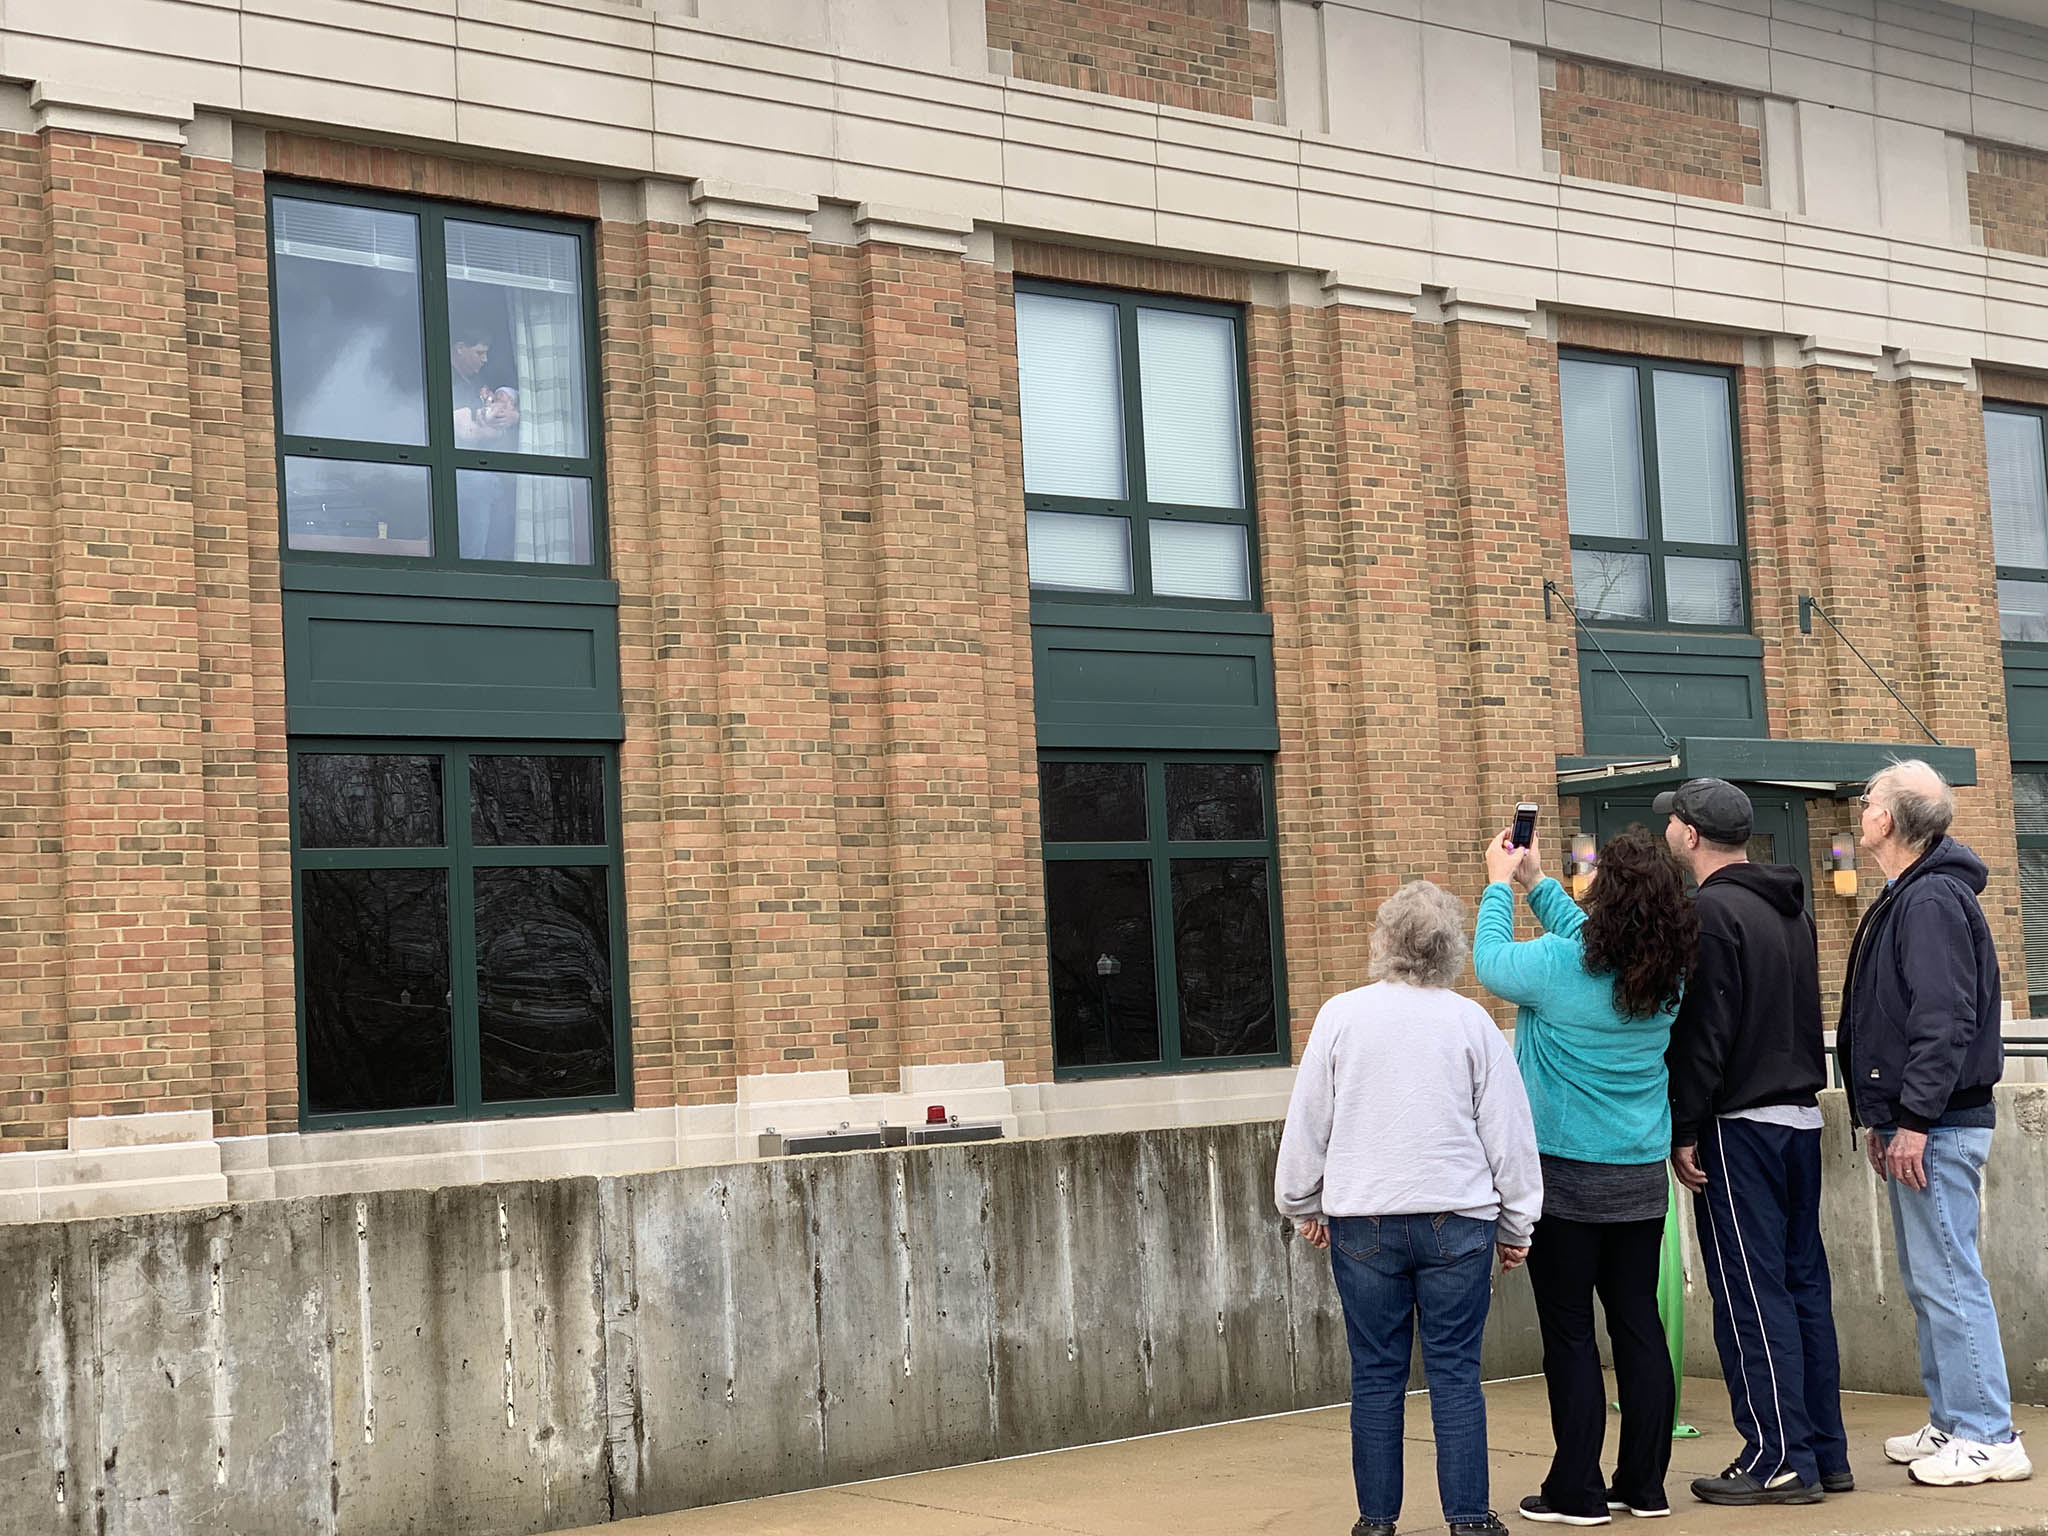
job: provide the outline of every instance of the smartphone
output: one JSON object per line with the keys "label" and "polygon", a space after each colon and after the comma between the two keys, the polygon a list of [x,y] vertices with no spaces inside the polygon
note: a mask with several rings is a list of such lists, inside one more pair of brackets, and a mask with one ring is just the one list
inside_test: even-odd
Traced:
{"label": "smartphone", "polygon": [[1533,842],[1538,805],[1531,802],[1523,802],[1516,805],[1510,838],[1513,847],[1526,848]]}

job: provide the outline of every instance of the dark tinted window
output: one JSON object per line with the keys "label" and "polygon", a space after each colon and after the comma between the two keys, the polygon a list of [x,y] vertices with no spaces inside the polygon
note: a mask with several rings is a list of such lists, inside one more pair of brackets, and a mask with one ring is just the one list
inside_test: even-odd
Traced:
{"label": "dark tinted window", "polygon": [[595,756],[482,755],[471,758],[472,836],[477,846],[596,846],[606,842],[603,760]]}
{"label": "dark tinted window", "polygon": [[1173,841],[1253,840],[1266,836],[1263,768],[1256,763],[1190,764],[1168,762],[1165,767],[1168,838]]}
{"label": "dark tinted window", "polygon": [[443,840],[441,760],[438,756],[342,753],[300,753],[298,803],[301,847],[318,849],[437,847]]}
{"label": "dark tinted window", "polygon": [[303,872],[301,924],[308,1109],[315,1114],[430,1108],[454,1103],[451,1036],[448,885],[446,872],[436,869],[336,869]]}
{"label": "dark tinted window", "polygon": [[1278,1042],[1267,860],[1263,858],[1175,860],[1172,867],[1172,899],[1181,1050],[1184,1059],[1266,1054],[1277,1050]]}
{"label": "dark tinted window", "polygon": [[1060,861],[1046,866],[1056,1062],[1060,1067],[1158,1060],[1160,1053],[1157,987],[1148,862],[1141,860],[1095,861]]}
{"label": "dark tinted window", "polygon": [[480,869],[475,876],[478,1011],[483,1097],[486,1102],[564,1098],[611,1093],[615,1087],[610,926],[605,869],[597,868],[516,868]]}
{"label": "dark tinted window", "polygon": [[1140,841],[1147,837],[1144,768],[1143,763],[1048,760],[1041,763],[1041,816],[1045,842]]}

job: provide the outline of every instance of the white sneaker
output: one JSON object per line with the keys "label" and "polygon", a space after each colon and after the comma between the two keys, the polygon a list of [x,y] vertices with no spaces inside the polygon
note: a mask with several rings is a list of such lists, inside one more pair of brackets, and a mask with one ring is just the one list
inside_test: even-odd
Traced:
{"label": "white sneaker", "polygon": [[2019,1437],[2001,1445],[1985,1445],[1952,1437],[1942,1449],[1911,1464],[1907,1472],[1914,1482],[1934,1486],[1955,1486],[1995,1482],[2014,1482],[2031,1478],[2033,1469]]}
{"label": "white sneaker", "polygon": [[1949,1443],[1950,1437],[1929,1424],[1909,1436],[1895,1436],[1887,1439],[1884,1446],[1885,1456],[1893,1463],[1907,1465],[1938,1452]]}

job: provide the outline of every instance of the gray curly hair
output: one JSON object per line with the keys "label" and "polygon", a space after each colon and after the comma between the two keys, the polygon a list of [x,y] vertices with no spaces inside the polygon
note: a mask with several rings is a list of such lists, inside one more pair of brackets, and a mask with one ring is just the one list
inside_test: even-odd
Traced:
{"label": "gray curly hair", "polygon": [[1427,880],[1411,880],[1382,903],[1370,938],[1369,979],[1389,980],[1426,988],[1448,988],[1456,981],[1470,953],[1464,927],[1464,905],[1456,896]]}

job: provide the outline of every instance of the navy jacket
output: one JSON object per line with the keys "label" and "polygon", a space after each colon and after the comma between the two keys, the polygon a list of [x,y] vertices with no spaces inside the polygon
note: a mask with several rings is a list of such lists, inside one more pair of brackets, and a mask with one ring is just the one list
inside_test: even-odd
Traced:
{"label": "navy jacket", "polygon": [[1986,886],[1987,868],[1969,848],[1946,836],[1897,878],[1864,914],[1850,952],[1837,1039],[1842,1074],[1856,1122],[1878,1128],[1929,1129],[1950,1111],[1988,1105],[2003,1068],[1999,966],[1989,929],[1976,897]]}

